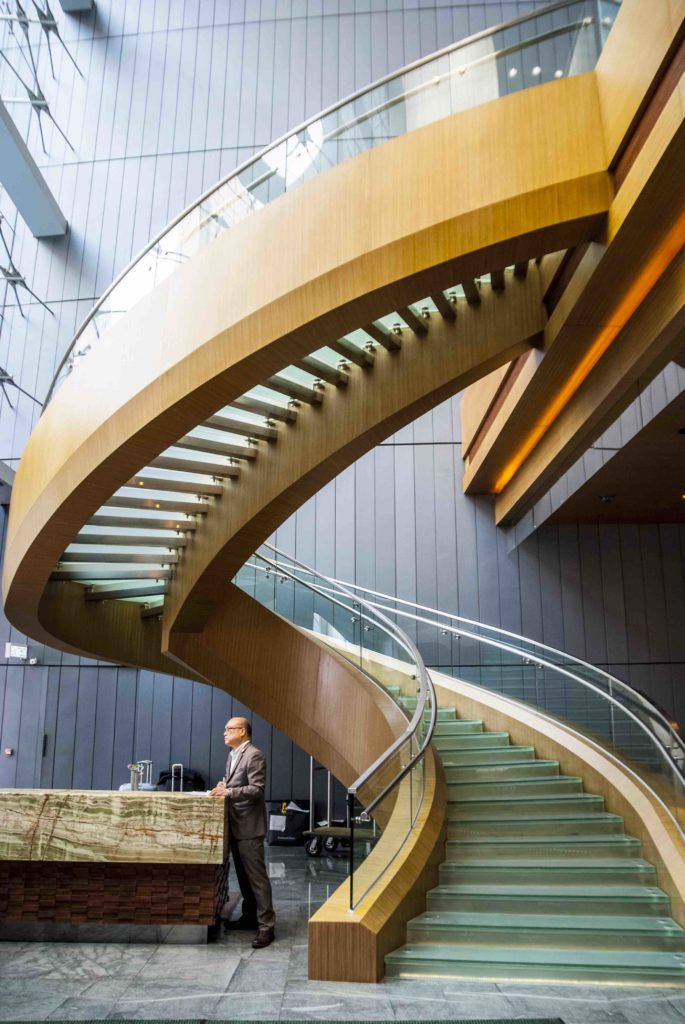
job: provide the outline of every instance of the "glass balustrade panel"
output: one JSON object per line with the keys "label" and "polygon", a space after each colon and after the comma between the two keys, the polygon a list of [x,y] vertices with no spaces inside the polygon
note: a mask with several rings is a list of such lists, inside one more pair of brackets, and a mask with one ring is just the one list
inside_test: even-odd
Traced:
{"label": "glass balustrade panel", "polygon": [[182,265],[232,227],[294,187],[360,153],[447,116],[530,87],[593,69],[619,6],[611,0],[576,0],[550,12],[536,13],[513,24],[485,32],[396,75],[337,106],[258,154],[199,200],[136,258],[83,324],[53,382],[50,395],[96,344],[102,333]]}

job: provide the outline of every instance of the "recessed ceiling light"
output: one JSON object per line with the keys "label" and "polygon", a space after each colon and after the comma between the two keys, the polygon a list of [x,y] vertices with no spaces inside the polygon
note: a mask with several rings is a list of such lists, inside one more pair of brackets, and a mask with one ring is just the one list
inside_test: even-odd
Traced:
{"label": "recessed ceiling light", "polygon": [[563,75],[563,71],[561,69],[557,69],[554,73],[554,75],[555,79],[559,79],[564,76]]}
{"label": "recessed ceiling light", "polygon": [[513,79],[517,76],[518,72],[517,67],[513,67],[509,69],[508,74],[509,78]]}
{"label": "recessed ceiling light", "polygon": [[538,77],[541,73],[541,68],[538,64],[532,68],[532,74],[534,77]]}

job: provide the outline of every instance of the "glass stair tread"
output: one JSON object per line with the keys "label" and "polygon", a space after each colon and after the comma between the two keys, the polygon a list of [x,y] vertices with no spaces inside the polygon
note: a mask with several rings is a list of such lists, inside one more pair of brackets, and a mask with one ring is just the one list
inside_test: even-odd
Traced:
{"label": "glass stair tread", "polygon": [[550,854],[548,850],[541,850],[537,855],[519,856],[507,861],[506,857],[495,857],[489,858],[485,855],[475,864],[468,862],[443,862],[441,867],[448,872],[468,872],[485,868],[504,869],[510,867],[517,870],[529,867],[544,874],[557,871],[561,868],[579,873],[590,870],[614,871],[620,873],[631,872],[635,870],[653,873],[655,869],[650,863],[640,858],[618,857],[590,857],[576,858],[567,854],[555,857],[553,861],[549,860]]}
{"label": "glass stair tread", "polygon": [[501,765],[527,764],[535,760],[535,752],[533,747],[499,746],[494,746],[481,749],[455,750],[441,750],[441,757],[444,767],[483,767]]}
{"label": "glass stair tread", "polygon": [[535,779],[514,780],[510,781],[497,779],[478,781],[448,781],[448,804],[473,801],[514,800],[530,797],[544,796],[549,792],[554,795],[566,793],[575,796],[582,795],[582,779],[564,776],[545,776]]}
{"label": "glass stair tread", "polygon": [[497,851],[504,850],[508,847],[518,847],[527,845],[538,846],[588,846],[605,845],[620,848],[640,849],[641,845],[639,840],[621,833],[605,835],[593,833],[561,837],[557,834],[547,835],[542,834],[532,837],[524,835],[518,836],[485,837],[469,836],[461,838],[449,837],[447,841],[448,846],[459,847],[474,847],[486,851],[490,848]]}
{"label": "glass stair tread", "polygon": [[611,837],[624,836],[624,825],[622,819],[614,820],[607,818],[600,812],[591,812],[581,818],[573,817],[549,820],[548,818],[476,819],[466,822],[448,821],[448,840],[456,842],[483,843],[520,841],[521,843],[553,840],[559,843],[588,841],[592,838],[596,838],[598,842]]}
{"label": "glass stair tread", "polygon": [[685,955],[670,951],[563,948],[516,947],[507,945],[465,946],[433,945],[428,943],[408,945],[385,956],[387,975],[414,975],[489,977],[521,977],[584,980],[648,981],[665,980],[685,986]]}
{"label": "glass stair tread", "polygon": [[408,927],[456,929],[485,928],[519,930],[542,929],[563,931],[568,930],[595,930],[620,933],[630,931],[658,936],[667,934],[685,939],[685,930],[669,917],[654,917],[623,915],[547,914],[527,913],[500,913],[451,911],[427,911],[408,922]]}
{"label": "glass stair tread", "polygon": [[[539,803],[543,805],[547,802],[569,800],[567,801],[578,800],[583,798],[583,802],[589,804],[599,804],[603,805],[604,801],[602,797],[581,792],[579,793],[566,793],[562,792],[558,793],[541,794],[524,798],[525,802],[530,803]],[[498,796],[497,790],[493,789],[493,793],[483,800],[482,803],[487,804],[495,804],[499,802],[507,804],[510,802],[510,798],[504,795]],[[448,806],[457,806],[464,802],[463,797],[458,798],[454,797],[450,797],[447,802]]]}
{"label": "glass stair tread", "polygon": [[495,733],[474,732],[470,733],[459,733],[448,735],[435,732],[432,740],[439,752],[451,750],[463,750],[486,749],[493,747],[499,747],[503,744],[507,744],[509,738],[507,733]]}
{"label": "glass stair tread", "polygon": [[592,963],[596,961],[608,967],[617,967],[619,954],[622,963],[643,966],[669,966],[683,972],[685,982],[685,957],[679,954],[666,951],[648,951],[626,950],[619,953],[615,950],[606,951],[577,949],[565,950],[507,947],[483,947],[475,946],[464,948],[426,944],[408,946],[387,955],[386,960],[400,955],[404,957],[414,956],[427,959],[434,957],[459,960],[466,958],[484,961],[492,959],[504,963],[511,962],[515,959],[536,964],[549,962],[560,955],[571,963]]}
{"label": "glass stair tread", "polygon": [[560,766],[558,761],[533,760],[526,762],[517,762],[510,764],[480,765],[452,765],[443,759],[443,766],[447,773],[447,779],[450,784],[468,781],[478,782],[499,781],[518,781],[526,779],[536,779],[544,777],[559,777]]}
{"label": "glass stair tread", "polygon": [[457,735],[467,733],[483,733],[483,724],[482,720],[452,719],[442,719],[438,718],[435,727],[434,735],[441,739],[446,736]]}
{"label": "glass stair tread", "polygon": [[525,898],[555,898],[562,896],[567,899],[592,900],[601,899],[622,902],[628,900],[650,902],[657,901],[670,908],[670,901],[667,895],[656,886],[620,884],[615,886],[604,883],[591,883],[579,884],[575,882],[547,884],[540,882],[515,883],[511,882],[483,883],[454,882],[441,884],[428,892],[431,897],[450,896],[482,895],[490,898],[501,895]]}

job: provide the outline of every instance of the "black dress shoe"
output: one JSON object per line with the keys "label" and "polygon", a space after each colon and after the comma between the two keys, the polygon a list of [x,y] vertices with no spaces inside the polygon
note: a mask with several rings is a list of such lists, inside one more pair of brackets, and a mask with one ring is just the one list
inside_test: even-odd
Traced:
{"label": "black dress shoe", "polygon": [[257,949],[266,947],[274,941],[274,933],[273,929],[267,929],[265,930],[259,930],[252,942],[252,947]]}
{"label": "black dress shoe", "polygon": [[224,921],[224,927],[228,930],[250,930],[254,931],[258,926],[257,920],[242,916],[235,920]]}

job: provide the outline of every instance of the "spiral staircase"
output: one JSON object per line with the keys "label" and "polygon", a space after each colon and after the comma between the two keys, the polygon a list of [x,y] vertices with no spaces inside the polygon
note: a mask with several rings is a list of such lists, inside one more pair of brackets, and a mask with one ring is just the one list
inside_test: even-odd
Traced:
{"label": "spiral staircase", "polygon": [[[45,409],[28,443],[14,485],[3,583],[7,615],[18,629],[57,648],[211,682],[230,691],[329,767],[384,827],[381,841],[310,924],[310,976],[376,981],[431,890],[429,911],[458,915],[440,922],[499,934],[503,922],[471,921],[475,899],[436,903],[457,872],[483,885],[506,874],[524,886],[518,863],[472,865],[464,851],[463,823],[508,773],[527,813],[548,788],[559,806],[585,808],[579,780],[556,775],[553,756],[524,769],[506,762],[506,730],[492,730],[504,768],[466,767],[460,754],[446,777],[431,739],[437,720],[437,747],[464,729],[478,750],[491,734],[441,716],[417,650],[409,644],[410,671],[346,649],[292,623],[231,581],[275,527],[346,466],[418,415],[534,346],[544,348],[554,407],[610,366],[606,403],[621,403],[637,373],[655,373],[682,339],[684,199],[663,184],[679,180],[685,140],[679,62],[684,10],[675,0],[664,17],[645,21],[638,0],[615,4],[567,0],[446,49],[338,104],[250,160],[181,214],[114,282],[82,325],[57,374]],[[626,862],[587,857],[582,871],[625,876],[627,888],[666,882],[674,916],[682,924],[680,839],[644,796],[630,804],[656,867],[644,866],[630,840],[606,841]],[[388,962],[390,970],[478,971],[489,977],[510,969],[485,943],[476,959],[437,957],[426,917],[411,924],[410,950]],[[619,766],[600,771],[601,751],[577,748],[572,759],[620,793]],[[680,927],[666,921],[664,971],[679,975]],[[574,968],[542,967],[531,954],[525,976],[570,976]],[[485,827],[502,826],[494,810],[476,837],[498,859]],[[629,83],[626,78],[636,37],[644,58]],[[574,874],[559,850],[558,884]],[[661,977],[655,960],[641,974]]]}

